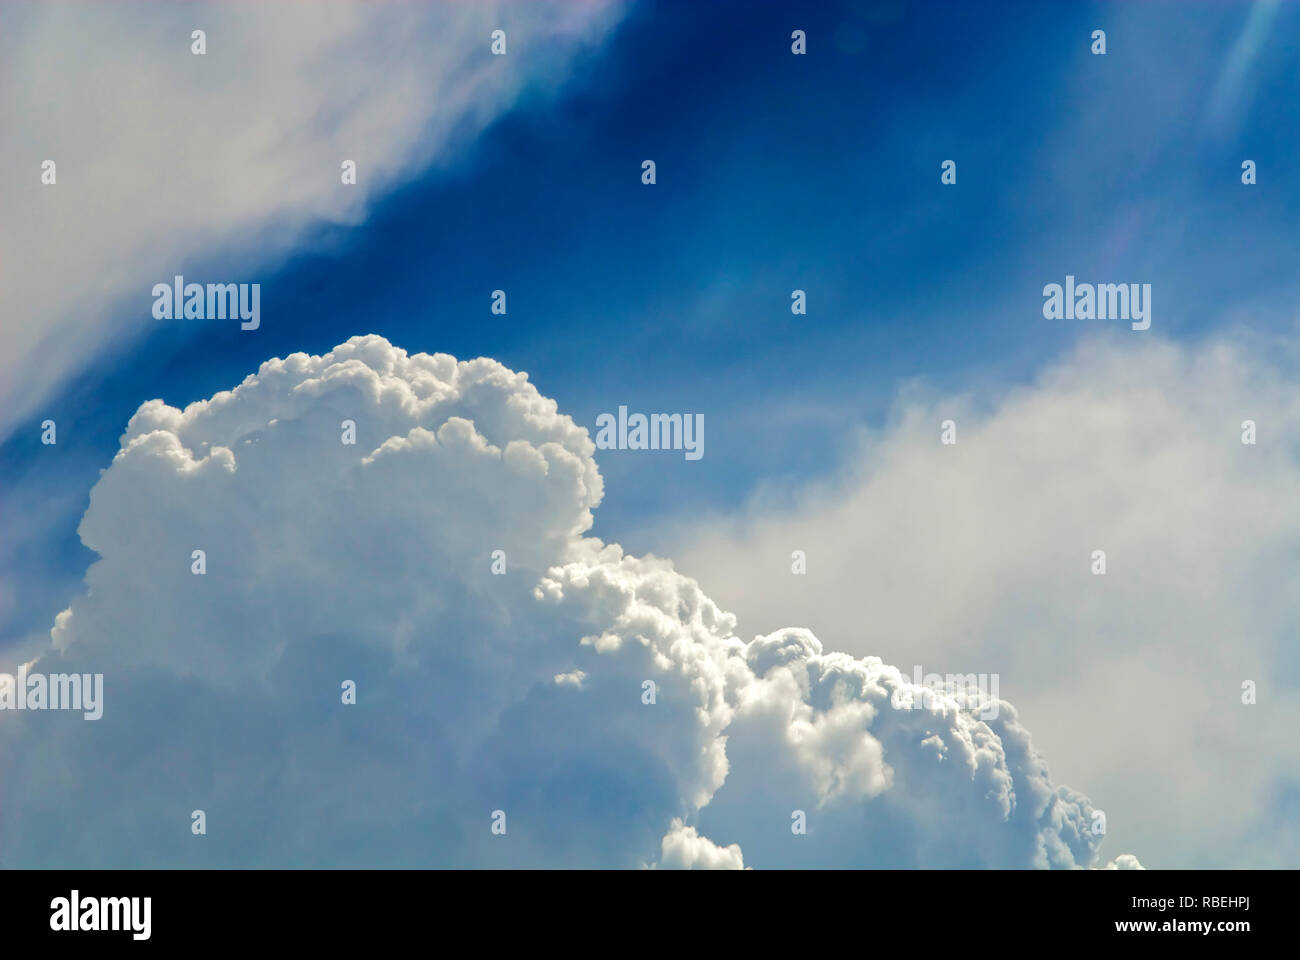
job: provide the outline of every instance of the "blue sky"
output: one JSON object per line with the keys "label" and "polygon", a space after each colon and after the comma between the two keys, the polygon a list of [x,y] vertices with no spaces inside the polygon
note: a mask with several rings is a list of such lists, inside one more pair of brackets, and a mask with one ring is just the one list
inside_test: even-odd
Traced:
{"label": "blue sky", "polygon": [[[381,333],[408,349],[491,356],[529,374],[582,423],[609,407],[708,410],[710,457],[698,464],[656,461],[652,471],[613,452],[603,465],[621,492],[600,513],[602,530],[627,537],[639,519],[694,502],[733,504],[760,478],[814,472],[834,461],[849,423],[879,421],[900,380],[919,376],[951,386],[1022,381],[1087,328],[1037,323],[1042,285],[1065,276],[1141,279],[1158,286],[1157,330],[1192,339],[1232,318],[1267,327],[1289,323],[1296,285],[1287,268],[1300,199],[1287,170],[1300,111],[1300,78],[1283,42],[1300,13],[1284,5],[1246,69],[1228,117],[1215,125],[1205,114],[1251,10],[1244,4],[1008,6],[996,11],[963,5],[829,4],[793,15],[779,4],[638,4],[602,48],[587,55],[555,102],[523,98],[461,155],[384,197],[361,226],[323,230],[288,262],[261,272],[266,323],[256,337],[198,323],[161,329],[98,362],[47,408],[78,425],[63,441],[103,463],[116,447],[116,430],[145,396],[184,405],[240,378],[268,355],[322,351],[358,331]],[[36,467],[31,429],[5,447],[6,480]],[[202,256],[154,272],[224,276],[222,257]],[[1089,55],[1090,30],[1122,22],[1104,58]],[[812,36],[810,56],[785,56],[795,20]],[[1241,158],[1255,159],[1261,182],[1252,191],[1238,180]],[[795,287],[809,293],[809,316],[791,317],[788,298]],[[956,188],[939,190],[939,163],[958,161]],[[488,313],[490,290],[507,290],[508,317]],[[659,165],[654,189],[639,183],[640,161]],[[140,311],[143,293],[114,310]]]}
{"label": "blue sky", "polygon": [[[0,509],[34,516],[0,554],[15,595],[0,641],[9,647],[48,629],[94,558],[75,534],[90,491],[136,407],[155,396],[178,408],[233,386],[269,357],[324,352],[355,334],[375,333],[408,350],[492,357],[529,378],[582,426],[613,409],[704,412],[708,427],[703,461],[605,450],[598,457],[607,490],[592,532],[640,553],[677,545],[664,531],[740,510],[761,490],[833,480],[855,453],[861,428],[884,429],[911,382],[987,407],[1039,374],[1112,321],[1044,321],[1041,288],[1072,273],[1081,281],[1152,283],[1154,335],[1191,346],[1242,328],[1264,339],[1292,334],[1297,290],[1294,254],[1300,210],[1294,131],[1300,127],[1299,7],[1261,4],[973,4],[825,3],[792,12],[785,4],[640,2],[541,91],[529,86],[476,136],[378,194],[356,223],[311,224],[290,246],[257,258],[260,236],[244,236],[238,249],[183,249],[150,262],[106,311],[124,331],[148,317],[151,284],[180,272],[193,281],[257,279],[262,285],[262,328],[253,334],[221,321],[178,321],[123,335],[53,389],[0,447]],[[40,444],[37,424],[47,416],[59,422],[58,461]],[[791,29],[808,31],[808,55],[789,54]],[[790,314],[790,291],[807,290],[808,316]],[[490,292],[507,291],[508,315],[489,313]],[[1089,53],[1091,31],[1107,30],[1107,55]],[[940,163],[957,161],[957,185],[940,184]],[[640,183],[641,160],[657,162],[657,184]],[[1258,185],[1240,183],[1244,159],[1258,164]]]}

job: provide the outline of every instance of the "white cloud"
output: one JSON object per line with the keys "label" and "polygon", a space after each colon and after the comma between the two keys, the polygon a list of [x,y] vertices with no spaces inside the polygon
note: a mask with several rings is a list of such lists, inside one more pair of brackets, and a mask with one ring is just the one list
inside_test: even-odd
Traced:
{"label": "white cloud", "polygon": [[[150,400],[131,419],[118,454],[96,485],[79,532],[100,557],[87,574],[87,588],[58,619],[41,669],[104,673],[104,718],[91,722],[48,712],[4,717],[6,818],[0,824],[0,855],[11,865],[612,865],[742,865],[786,865],[1091,866],[1097,858],[1088,800],[1053,783],[1009,703],[988,721],[946,697],[927,710],[896,709],[892,696],[911,682],[878,659],[827,652],[808,630],[785,628],[745,643],[735,635],[735,620],[665,559],[632,556],[585,535],[603,492],[590,438],[526,379],[492,361],[405,354],[377,337],[355,338],[321,358],[299,354],[268,362],[236,388],[180,410]],[[207,813],[208,835],[190,835],[191,810]],[[357,445],[340,443],[343,419],[356,421]],[[506,835],[490,832],[492,810],[506,812]],[[206,575],[191,573],[193,550],[206,551]],[[507,573],[492,574],[492,551],[506,552]],[[793,810],[804,811],[807,835],[791,833]],[[341,704],[340,687],[355,682],[357,704]]]}
{"label": "white cloud", "polygon": [[[1105,799],[1108,847],[1136,848],[1159,866],[1282,866],[1300,854],[1300,834],[1285,805],[1300,784],[1300,753],[1291,722],[1299,709],[1294,638],[1300,607],[1294,588],[1300,551],[1300,411],[1291,350],[1238,335],[1188,348],[1150,337],[1118,337],[1089,342],[1031,384],[999,398],[945,397],[913,385],[901,394],[890,425],[867,436],[844,472],[789,497],[757,500],[739,514],[683,529],[666,538],[671,552],[747,625],[802,621],[855,655],[876,654],[908,671],[998,673],[1001,695],[1015,702],[1057,775]],[[796,548],[807,553],[807,575],[792,576],[789,557]],[[940,423],[957,421],[957,445],[940,444]],[[1241,423],[1256,421],[1259,443],[1243,446]],[[1107,573],[1092,575],[1092,551],[1106,551]],[[1258,704],[1242,705],[1242,683],[1257,683]]]}
{"label": "white cloud", "polygon": [[[358,223],[375,197],[432,162],[445,162],[530,85],[555,86],[577,48],[601,37],[617,17],[611,3],[447,4],[285,3],[142,6],[118,4],[3,5],[0,23],[0,157],[7,171],[0,188],[5,227],[0,233],[0,437],[100,352],[122,350],[153,323],[151,290],[201,254],[227,261],[231,276],[192,278],[207,282],[259,282],[309,229],[325,223]],[[490,56],[488,35],[498,26],[508,31],[508,54]],[[340,165],[346,158],[358,163],[357,186],[340,185]],[[191,54],[192,30],[206,30],[207,54]],[[41,163],[57,163],[57,185],[41,185]]]}
{"label": "white cloud", "polygon": [[662,839],[662,855],[657,866],[668,869],[744,869],[742,850],[738,845],[732,844],[724,848],[715,844],[706,837],[701,837],[694,828],[684,825],[680,819],[673,819],[668,833]]}

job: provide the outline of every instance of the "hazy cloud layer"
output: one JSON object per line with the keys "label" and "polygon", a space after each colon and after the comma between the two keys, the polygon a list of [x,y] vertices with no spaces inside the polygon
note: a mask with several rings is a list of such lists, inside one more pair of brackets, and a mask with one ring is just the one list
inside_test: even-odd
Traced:
{"label": "hazy cloud layer", "polygon": [[[1105,799],[1111,850],[1140,847],[1144,861],[1162,866],[1294,866],[1300,853],[1293,798],[1300,794],[1300,751],[1292,732],[1299,707],[1295,630],[1300,618],[1300,403],[1293,346],[1263,343],[1238,330],[1231,337],[1190,347],[1135,334],[1093,340],[1042,373],[1035,383],[999,396],[944,397],[913,383],[901,393],[890,424],[863,437],[860,451],[839,475],[792,493],[765,493],[739,515],[683,528],[667,538],[673,554],[749,627],[787,619],[807,624],[853,654],[878,654],[909,671],[1000,673],[1000,695],[1016,703],[1057,775]],[[807,553],[807,576],[791,575],[791,551]],[[941,445],[941,422],[956,420],[957,444]],[[1107,573],[1092,575],[1092,552],[1106,552]],[[1242,444],[1242,422],[1256,423],[1257,444]],[[1242,683],[1256,683],[1258,704],[1244,706]]]}

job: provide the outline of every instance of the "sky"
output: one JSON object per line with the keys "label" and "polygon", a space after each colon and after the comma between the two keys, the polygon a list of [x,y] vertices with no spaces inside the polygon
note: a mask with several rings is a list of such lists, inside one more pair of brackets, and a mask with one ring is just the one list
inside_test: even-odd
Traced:
{"label": "sky", "polygon": [[[105,664],[106,718],[72,726],[29,712],[1,738],[0,861],[47,865],[531,864],[817,866],[1101,866],[1129,853],[1149,867],[1295,866],[1299,856],[1295,568],[1300,559],[1295,248],[1300,9],[1275,3],[1005,5],[574,3],[9,6],[0,9],[0,211],[0,670],[31,659]],[[1007,707],[989,724],[974,711],[898,711],[881,702],[917,665],[926,672],[997,673]],[[261,324],[152,317],[153,285],[179,274],[198,282],[261,283]],[[600,413],[703,413],[705,456],[590,447]],[[1043,288],[1066,280],[1151,284],[1151,321],[1045,319]],[[407,710],[357,729],[286,676],[332,682],[350,664]],[[656,669],[703,702],[656,725],[620,718],[619,677],[634,689]],[[108,756],[121,762],[107,811],[75,840],[56,839],[75,790]],[[455,826],[446,845],[402,841],[409,798],[451,765],[464,782],[420,814]],[[244,575],[194,597],[186,535],[242,555]],[[313,450],[305,430],[358,408],[357,463]],[[205,790],[241,829],[195,854],[188,814]],[[310,771],[363,763],[383,800],[320,790]],[[280,785],[297,835],[237,801],[248,782]],[[514,852],[464,824],[495,804],[520,811]],[[506,596],[477,578],[497,544],[521,558]],[[170,708],[192,714],[194,755],[156,732]],[[544,815],[576,807],[595,826],[578,842]],[[146,819],[181,805],[178,835],[149,843]],[[202,726],[207,704],[249,718],[232,732]],[[416,354],[492,359],[500,368],[426,366]],[[790,810],[814,810],[808,844],[791,847]],[[41,775],[22,773],[42,743],[64,758]],[[226,747],[264,736],[259,721],[284,732],[244,758]],[[125,809],[142,783],[156,785],[157,804]],[[341,160],[357,160],[357,184],[340,183]],[[179,567],[154,568],[174,537]],[[206,53],[191,53],[191,30],[206,29]],[[247,397],[216,403],[253,374]]]}

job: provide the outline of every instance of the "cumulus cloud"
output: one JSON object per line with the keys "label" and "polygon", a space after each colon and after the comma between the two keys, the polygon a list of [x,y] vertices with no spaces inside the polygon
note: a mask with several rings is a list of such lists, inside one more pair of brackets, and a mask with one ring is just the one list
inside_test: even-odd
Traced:
{"label": "cumulus cloud", "polygon": [[680,819],[674,819],[662,842],[662,854],[658,866],[667,869],[744,869],[743,856],[739,846],[734,843],[723,849],[706,838],[700,836],[694,828],[684,825]]}
{"label": "cumulus cloud", "polygon": [[[604,492],[590,437],[527,380],[492,360],[407,353],[374,336],[354,338],[326,355],[272,359],[234,388],[180,410],[153,399],[134,414],[78,528],[98,557],[33,670],[104,673],[103,719],[23,711],[0,717],[5,804],[0,814],[0,854],[8,864],[95,866],[203,865],[754,866],[1093,866],[1100,846],[1089,799],[1053,781],[1010,703],[985,720],[979,707],[940,693],[922,709],[911,680],[879,658],[828,651],[808,629],[784,628],[742,641],[735,620],[665,558],[632,556],[587,534]],[[190,814],[205,811],[208,834],[191,835]],[[356,684],[356,704],[341,702],[345,681]],[[193,551],[204,550],[206,573],[193,573]],[[357,443],[342,443],[345,420],[354,421]],[[505,816],[505,835],[491,832],[494,810]],[[493,573],[495,551],[503,551],[505,573]]]}
{"label": "cumulus cloud", "polygon": [[[1300,781],[1300,751],[1291,732],[1300,707],[1293,637],[1300,613],[1295,584],[1300,530],[1300,408],[1294,349],[1239,332],[1194,346],[1131,336],[1089,340],[1027,385],[998,396],[953,397],[912,385],[901,393],[889,424],[868,434],[839,475],[666,537],[667,549],[748,627],[779,620],[805,623],[853,655],[878,655],[910,671],[998,673],[1001,694],[1014,702],[1057,775],[1103,797],[1109,843],[1167,867],[1288,866],[1300,855],[1300,833],[1290,812]],[[789,557],[796,548],[807,553],[807,575],[792,576]],[[955,420],[957,444],[941,444],[941,422]],[[1106,575],[1093,575],[1094,550],[1106,551]],[[1241,443],[1246,419],[1257,427],[1257,444]],[[1247,680],[1256,687],[1256,704],[1242,703]]]}
{"label": "cumulus cloud", "polygon": [[[576,51],[603,36],[616,20],[619,6],[603,2],[485,3],[381,4],[362,2],[149,5],[112,4],[2,5],[0,20],[0,157],[9,173],[0,182],[0,208],[15,229],[0,231],[0,437],[95,354],[128,344],[152,323],[150,290],[202,255],[227,261],[232,276],[196,278],[208,282],[255,281],[314,227],[359,221],[374,198],[432,162],[445,162],[527,88],[557,86]],[[505,28],[509,43],[505,57],[489,55],[489,35]],[[342,161],[357,162],[356,186],[340,185]],[[191,54],[191,32],[206,31],[207,54]],[[57,185],[41,184],[42,162],[56,162]]]}

